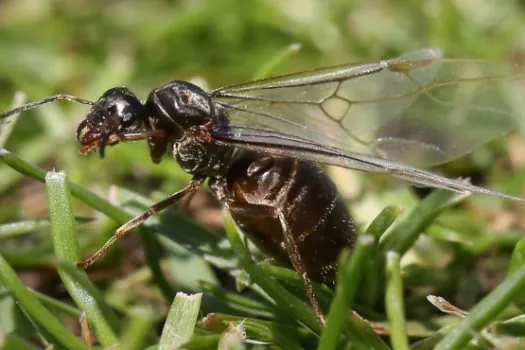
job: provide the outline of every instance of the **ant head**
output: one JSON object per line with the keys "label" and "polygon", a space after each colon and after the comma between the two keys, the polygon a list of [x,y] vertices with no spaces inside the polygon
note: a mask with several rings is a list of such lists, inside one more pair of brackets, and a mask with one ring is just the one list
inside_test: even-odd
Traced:
{"label": "ant head", "polygon": [[86,153],[98,146],[102,158],[104,154],[104,150],[107,145],[113,145],[119,142],[119,134],[132,132],[136,131],[143,126],[144,111],[145,109],[143,105],[131,91],[123,87],[116,87],[105,92],[96,102],[91,108],[87,116],[79,125],[77,129],[77,139],[81,146],[81,152]]}

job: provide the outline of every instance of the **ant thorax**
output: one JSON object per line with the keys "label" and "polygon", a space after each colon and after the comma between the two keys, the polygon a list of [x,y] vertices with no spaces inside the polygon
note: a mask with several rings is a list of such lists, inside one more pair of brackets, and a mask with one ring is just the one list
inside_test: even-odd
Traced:
{"label": "ant thorax", "polygon": [[173,143],[173,154],[177,162],[184,171],[193,175],[203,175],[211,177],[221,176],[225,174],[233,154],[234,148],[230,146],[221,146],[214,142],[206,142],[193,138],[185,138],[184,140]]}

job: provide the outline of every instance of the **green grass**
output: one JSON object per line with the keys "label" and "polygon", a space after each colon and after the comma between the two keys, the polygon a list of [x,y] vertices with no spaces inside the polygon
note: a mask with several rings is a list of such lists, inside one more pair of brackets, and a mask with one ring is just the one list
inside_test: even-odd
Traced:
{"label": "green grass", "polygon": [[[98,348],[118,344],[123,348],[169,348],[190,339],[188,349],[214,349],[229,342],[232,348],[241,346],[234,333],[242,322],[247,338],[284,349],[406,349],[458,349],[521,348],[525,342],[524,312],[525,264],[523,205],[478,195],[466,197],[444,191],[424,192],[382,176],[329,170],[344,194],[362,234],[354,254],[341,265],[335,292],[323,286],[313,286],[327,315],[327,328],[321,327],[308,305],[301,279],[294,272],[252,259],[226,216],[226,231],[220,223],[223,213],[204,190],[186,212],[167,210],[110,250],[103,260],[85,273],[71,264],[100,246],[123,222],[184,185],[189,179],[169,156],[154,166],[143,142],[109,148],[105,160],[94,155],[80,156],[73,131],[88,109],[64,102],[27,113],[0,129],[0,203],[0,339],[7,348],[36,349],[50,343],[60,349],[86,348],[80,337],[79,317],[84,312]],[[126,85],[144,99],[151,89],[171,79],[191,80],[206,88],[243,82],[258,77],[340,63],[381,59],[423,47],[439,47],[450,57],[523,60],[525,7],[517,1],[395,1],[304,0],[285,1],[251,0],[78,2],[43,0],[38,2],[6,1],[0,3],[0,112],[9,108],[17,91],[24,91],[27,101],[62,92],[94,99],[111,86]],[[516,132],[438,169],[451,177],[470,177],[485,187],[524,196],[525,164],[522,159],[524,119],[518,119]],[[468,312],[464,319],[442,313],[425,299],[431,293]],[[389,336],[377,336],[369,325],[345,312],[348,307],[392,332]],[[523,97],[523,83],[513,94]]]}

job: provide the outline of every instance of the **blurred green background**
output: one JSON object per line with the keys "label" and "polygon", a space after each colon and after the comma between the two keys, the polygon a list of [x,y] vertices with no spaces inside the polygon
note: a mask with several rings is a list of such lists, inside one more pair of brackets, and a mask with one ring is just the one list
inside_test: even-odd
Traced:
{"label": "blurred green background", "polygon": [[[127,86],[144,99],[152,88],[173,79],[189,80],[207,88],[245,82],[269,71],[274,74],[358,61],[374,61],[423,47],[440,47],[447,57],[486,58],[517,63],[525,62],[525,2],[519,1],[483,0],[377,0],[373,1],[339,0],[244,0],[116,1],[2,0],[0,4],[0,110],[8,110],[16,91],[22,91],[32,100],[59,93],[68,93],[94,100],[108,88],[119,85]],[[183,186],[189,178],[168,157],[159,165],[152,165],[145,144],[139,143],[108,149],[106,159],[100,160],[95,153],[84,157],[79,155],[73,132],[87,110],[66,102],[23,114],[4,147],[23,159],[47,169],[64,169],[73,181],[116,203],[125,195],[111,184],[156,199]],[[473,196],[463,206],[447,212],[433,232],[440,242],[425,242],[419,247],[432,271],[415,269],[411,277],[415,287],[440,291],[465,308],[473,305],[504,277],[513,246],[521,236],[525,223],[522,218],[523,209],[499,199]],[[470,176],[474,182],[519,196],[525,183],[525,145],[517,133],[440,169],[450,176]],[[352,201],[351,210],[362,225],[369,223],[388,203],[410,208],[418,204],[419,193],[381,177],[330,169],[346,198]],[[0,223],[48,218],[45,186],[2,165],[0,169]],[[44,231],[25,239],[6,237],[0,244],[0,250],[19,271],[27,274],[27,283],[59,299],[66,297],[57,285],[57,276],[46,265],[52,255],[51,246],[36,253],[33,249],[39,243],[49,244],[51,238]],[[188,211],[200,227],[221,233],[222,217],[219,207],[204,193],[200,193]],[[75,213],[100,220],[81,230],[90,247],[98,246],[116,227],[115,223],[100,217],[91,208],[74,201]],[[114,276],[125,276],[143,264],[139,256],[138,262],[120,266],[116,273],[110,262],[91,277],[110,285]],[[410,317],[424,319],[433,310],[418,293],[407,298],[421,309],[410,308]],[[199,266],[202,270],[184,278],[174,277],[183,286],[199,278],[217,283],[215,272]],[[138,255],[135,241],[131,239],[120,248],[127,255]],[[499,239],[479,234],[500,231]],[[277,65],[272,65],[287,53],[287,59]],[[459,243],[459,247],[442,244],[447,241]]]}

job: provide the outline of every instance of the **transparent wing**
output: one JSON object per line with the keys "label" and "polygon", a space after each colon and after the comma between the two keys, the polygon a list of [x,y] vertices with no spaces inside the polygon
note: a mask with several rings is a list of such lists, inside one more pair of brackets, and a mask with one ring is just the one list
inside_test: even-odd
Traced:
{"label": "transparent wing", "polygon": [[459,192],[468,192],[484,194],[516,201],[525,202],[525,198],[513,196],[470,184],[468,181],[462,180],[450,179],[434,173],[403,164],[372,156],[351,153],[307,140],[285,135],[281,133],[243,126],[244,127],[223,127],[212,131],[213,138],[217,141],[249,149],[275,154],[279,154],[348,168],[387,174],[416,184]]}
{"label": "transparent wing", "polygon": [[254,137],[285,146],[292,138],[332,148],[343,154],[371,156],[388,161],[415,166],[429,166],[445,162],[458,157],[514,128],[515,124],[511,106],[506,97],[513,84],[524,75],[509,64],[493,61],[444,59],[440,50],[431,48],[408,53],[393,59],[370,64],[350,65],[288,75],[256,82],[219,89],[211,92],[215,99],[228,110],[230,121],[230,130],[224,132],[224,138],[243,140]]}

